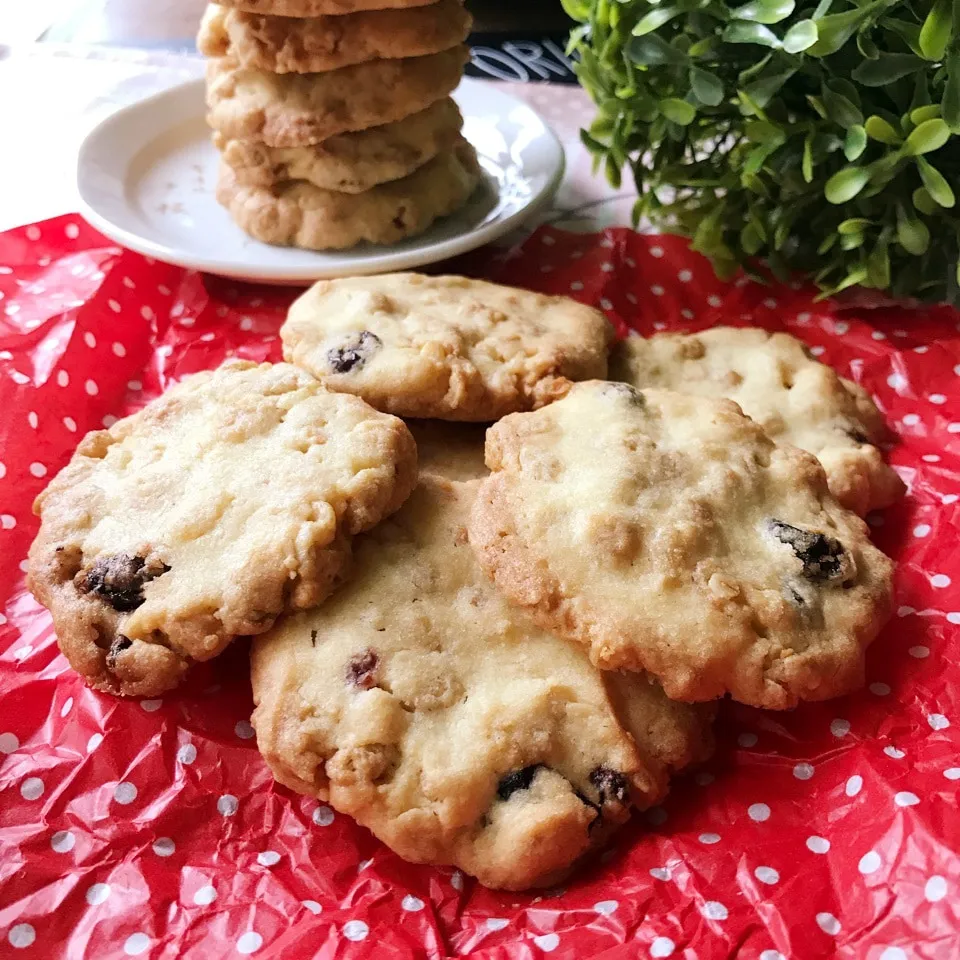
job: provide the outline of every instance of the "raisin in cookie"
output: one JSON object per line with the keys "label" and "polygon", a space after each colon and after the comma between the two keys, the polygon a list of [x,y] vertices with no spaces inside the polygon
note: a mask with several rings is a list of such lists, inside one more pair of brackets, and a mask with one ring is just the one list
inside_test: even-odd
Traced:
{"label": "raisin in cookie", "polygon": [[884,462],[877,445],[890,437],[881,413],[861,386],[840,377],[829,367],[812,358],[804,344],[788,334],[760,330],[718,327],[693,335],[662,334],[646,339],[633,335],[616,348],[610,376],[642,389],[652,387],[733,400],[778,443],[790,444],[815,454],[825,468],[831,491],[844,506],[862,516],[871,510],[887,507],[902,495],[905,486],[895,472]]}
{"label": "raisin in cookie", "polygon": [[350,552],[350,539],[399,507],[416,482],[416,447],[404,424],[351,397],[331,393],[293,366],[233,362],[187,379],[137,413],[83,439],[74,457],[35,501],[42,525],[30,551],[29,586],[52,613],[62,652],[94,688],[123,695],[152,696],[176,686],[192,662],[213,658],[236,636],[264,632],[281,612],[311,607],[324,599],[342,578]]}
{"label": "raisin in cookie", "polygon": [[439,0],[430,6],[404,10],[376,10],[345,15],[304,18],[265,16],[226,8],[218,4],[209,4],[202,20],[197,41],[198,50],[207,57],[230,56],[243,65],[279,74],[324,72],[374,60],[424,56],[441,52],[464,43],[472,21],[460,0]]}
{"label": "raisin in cookie", "polygon": [[401,510],[355,544],[355,575],[322,608],[287,619],[253,642],[252,673],[258,746],[278,779],[294,790],[322,798],[366,827],[403,857],[416,862],[456,865],[490,887],[519,889],[553,883],[628,816],[630,806],[647,807],[665,795],[669,773],[709,753],[711,710],[670,702],[647,676],[604,674],[592,667],[582,648],[537,629],[525,614],[508,606],[484,577],[466,540],[465,526],[478,485],[425,477]]}
{"label": "raisin in cookie", "polygon": [[474,149],[460,137],[451,150],[442,152],[406,178],[377,185],[362,193],[353,194],[324,190],[302,181],[284,182],[269,188],[238,183],[232,168],[222,163],[216,192],[217,200],[227,208],[236,224],[249,235],[265,243],[315,250],[346,249],[361,243],[392,244],[421,233],[438,219],[454,212],[466,202],[480,182],[481,173]]}
{"label": "raisin in cookie", "polygon": [[377,408],[403,416],[470,421],[492,421],[508,413],[537,408],[564,394],[572,381],[607,376],[607,352],[613,337],[612,327],[600,312],[565,297],[554,297],[462,277],[403,273],[318,282],[293,304],[281,332],[285,358],[310,371],[332,389],[358,394]]}
{"label": "raisin in cookie", "polygon": [[207,100],[209,125],[228,139],[252,138],[274,147],[292,147],[316,144],[332,136],[394,122],[415,113],[448,96],[458,86],[468,55],[466,47],[462,45],[430,56],[375,61],[318,74],[277,74],[241,65],[229,57],[214,58],[207,61]]}
{"label": "raisin in cookie", "polygon": [[301,147],[275,148],[253,139],[231,140],[214,131],[214,144],[239,183],[268,188],[285,181],[300,180],[325,190],[354,194],[363,193],[377,185],[406,177],[442,152],[451,149],[459,140],[463,119],[453,99],[446,98],[415,114],[390,124],[331,137],[316,145]]}
{"label": "raisin in cookie", "polygon": [[638,391],[626,384],[597,381],[575,385],[567,397],[535,413],[511,415],[487,432],[486,461],[491,470],[471,517],[470,538],[483,566],[510,600],[530,610],[543,626],[585,644],[599,667],[646,670],[660,679],[671,698],[702,701],[728,693],[743,703],[777,709],[844,694],[862,684],[864,652],[890,614],[892,563],[869,542],[867,525],[830,495],[822,467],[812,455],[790,446],[778,446],[732,402],[657,390]]}
{"label": "raisin in cookie", "polygon": [[311,17],[335,15],[347,15],[360,11],[390,9],[411,9],[429,5],[437,0],[219,0],[222,6],[258,14],[292,17]]}

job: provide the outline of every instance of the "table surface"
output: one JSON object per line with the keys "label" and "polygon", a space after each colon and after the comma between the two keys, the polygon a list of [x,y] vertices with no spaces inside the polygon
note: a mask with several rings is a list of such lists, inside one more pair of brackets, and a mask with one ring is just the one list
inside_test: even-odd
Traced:
{"label": "table surface", "polygon": [[[203,61],[198,55],[168,51],[46,42],[7,48],[0,46],[0,127],[19,148],[0,150],[0,230],[78,209],[75,182],[77,149],[87,131],[114,110],[180,82],[203,75]],[[593,107],[586,94],[577,86],[543,83],[514,83],[500,85],[531,104],[555,130],[565,147],[567,162],[565,179],[552,205],[540,218],[574,229],[594,230],[605,225],[628,223],[632,197],[627,190],[615,195],[602,178],[592,176],[590,159],[579,140],[579,131],[593,116]],[[30,91],[30,96],[17,96],[17,91]]]}

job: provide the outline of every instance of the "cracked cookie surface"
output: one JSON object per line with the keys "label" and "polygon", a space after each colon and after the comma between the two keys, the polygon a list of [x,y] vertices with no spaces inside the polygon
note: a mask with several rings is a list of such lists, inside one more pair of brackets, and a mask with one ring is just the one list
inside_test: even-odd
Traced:
{"label": "cracked cookie surface", "polygon": [[355,574],[323,607],[289,618],[253,642],[252,673],[258,746],[278,779],[292,789],[321,798],[365,826],[403,857],[416,862],[456,865],[490,887],[520,889],[554,883],[628,815],[631,805],[646,807],[663,797],[670,772],[708,755],[712,708],[671,702],[647,676],[599,672],[580,647],[538,629],[525,614],[510,607],[484,577],[466,540],[465,526],[478,485],[424,477],[403,508],[355,543]]}
{"label": "cracked cookie surface", "polygon": [[866,525],[831,496],[822,467],[811,454],[775,443],[732,402],[657,390],[638,391],[627,384],[595,381],[576,385],[565,398],[535,413],[511,415],[489,429],[485,456],[492,475],[484,481],[471,518],[470,538],[483,566],[511,601],[531,611],[541,625],[586,645],[594,662],[603,667],[650,671],[673,698],[705,701],[728,693],[741,702],[776,710],[849,692],[863,683],[864,652],[890,614],[892,562],[870,543]]}
{"label": "cracked cookie surface", "polygon": [[602,313],[568,298],[550,296],[462,277],[405,273],[318,282],[293,304],[281,332],[286,359],[310,371],[332,389],[358,394],[377,408],[403,416],[468,421],[492,421],[510,412],[537,408],[563,395],[573,381],[605,376],[612,328]]}
{"label": "cracked cookie surface", "polygon": [[216,370],[192,375],[138,412],[84,438],[74,456],[35,501],[42,525],[29,553],[29,587],[51,612],[61,648],[74,669],[97,689],[125,695],[154,696],[179,684],[192,662],[216,657],[235,636],[262,633],[284,611],[304,609],[322,601],[342,578],[350,555],[350,538],[399,507],[416,482],[416,452],[412,437],[400,420],[379,413],[356,398],[330,393],[293,366],[230,361]]}
{"label": "cracked cookie surface", "polygon": [[891,437],[882,415],[864,389],[813,358],[804,344],[788,334],[749,328],[716,327],[696,334],[659,334],[647,339],[632,335],[616,347],[611,365],[611,379],[623,380],[640,389],[657,388],[733,400],[778,443],[790,444],[816,455],[825,469],[832,494],[845,506],[863,517],[869,511],[889,506],[904,493],[904,484],[883,458],[879,445]]}

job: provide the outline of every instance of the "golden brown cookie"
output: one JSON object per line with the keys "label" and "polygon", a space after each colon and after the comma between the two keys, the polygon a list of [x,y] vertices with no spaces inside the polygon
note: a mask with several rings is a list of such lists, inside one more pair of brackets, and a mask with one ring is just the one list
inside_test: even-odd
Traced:
{"label": "golden brown cookie", "polygon": [[292,147],[312,145],[339,134],[384,125],[414,114],[447,96],[458,86],[468,55],[463,45],[430,56],[374,61],[323,73],[279,75],[240,65],[228,57],[209,59],[207,67],[208,124],[228,139],[256,139],[274,147]]}
{"label": "golden brown cookie", "polygon": [[888,506],[904,494],[904,483],[884,461],[878,445],[891,437],[883,417],[865,390],[812,357],[803,343],[790,335],[751,328],[717,327],[694,335],[660,334],[647,339],[632,335],[619,344],[612,360],[611,378],[625,381],[640,389],[653,387],[733,400],[777,442],[796,446],[816,455],[826,471],[831,491],[843,505],[861,515]]}
{"label": "golden brown cookie", "polygon": [[481,180],[481,173],[473,148],[462,138],[454,149],[440,154],[406,178],[378,185],[359,195],[322,190],[305,182],[284,183],[271,189],[238,184],[230,167],[222,164],[217,189],[217,200],[228,209],[235,222],[246,232],[262,242],[316,250],[345,249],[365,241],[377,244],[391,244],[424,232],[434,221],[455,211],[465,203]]}
{"label": "golden brown cookie", "polygon": [[376,10],[345,15],[304,18],[265,16],[228,9],[217,4],[209,4],[202,20],[197,41],[199,52],[208,57],[229,56],[242,65],[280,74],[325,72],[378,59],[394,59],[435,54],[463,43],[469,32],[472,19],[459,0],[440,0],[428,6],[403,10]]}
{"label": "golden brown cookie", "polygon": [[252,677],[258,746],[278,780],[294,790],[321,798],[356,819],[400,855],[415,862],[456,865],[492,888],[521,889],[555,883],[627,818],[631,806],[646,808],[666,794],[670,773],[710,754],[712,709],[670,702],[648,677],[600,673],[580,647],[538,629],[523,613],[510,607],[484,577],[467,542],[464,527],[478,486],[425,477],[404,507],[356,544],[354,575],[322,608],[288,619],[253,644]]}
{"label": "golden brown cookie", "polygon": [[96,689],[124,695],[155,696],[179,683],[192,662],[216,657],[235,636],[264,632],[282,612],[307,608],[321,602],[342,579],[350,556],[350,539],[399,507],[416,482],[416,448],[402,421],[379,413],[355,398],[329,392],[294,366],[231,361],[214,371],[192,375],[132,416],[85,437],[70,462],[35,500],[41,528],[30,550],[28,582],[36,597],[51,610],[61,649],[73,667]]}
{"label": "golden brown cookie", "polygon": [[446,98],[413,115],[386,125],[352,133],[341,134],[307,147],[274,148],[255,140],[227,140],[215,131],[214,142],[239,183],[265,187],[291,180],[304,181],[322,189],[345,193],[362,193],[377,185],[407,176],[443,151],[451,149],[460,138],[462,116],[454,101]]}
{"label": "golden brown cookie", "polygon": [[602,313],[568,298],[541,294],[463,277],[404,273],[318,282],[292,305],[281,333],[286,358],[308,370],[331,388],[358,394],[378,408],[403,416],[481,422],[494,420],[510,412],[537,408],[563,395],[573,381],[605,376],[613,329]]}
{"label": "golden brown cookie", "polygon": [[566,397],[536,412],[507,416],[487,431],[486,462],[492,473],[483,483],[471,520],[470,537],[482,564],[508,598],[532,612],[542,626],[586,645],[595,664],[608,669],[647,670],[660,680],[671,698],[704,701],[727,694],[744,703],[776,710],[845,694],[863,684],[865,651],[891,614],[893,563],[870,543],[867,525],[830,495],[823,469],[812,455],[790,446],[778,446],[732,402],[658,390],[638,391],[624,383],[593,381],[574,385]]}
{"label": "golden brown cookie", "polygon": [[276,16],[299,17],[312,17],[346,15],[362,11],[394,9],[401,10],[417,8],[435,3],[437,0],[219,0],[222,6],[251,13]]}

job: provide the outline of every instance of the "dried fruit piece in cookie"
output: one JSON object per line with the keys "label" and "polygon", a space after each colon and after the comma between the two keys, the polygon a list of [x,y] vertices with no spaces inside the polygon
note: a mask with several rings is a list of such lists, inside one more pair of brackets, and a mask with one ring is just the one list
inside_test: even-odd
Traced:
{"label": "dried fruit piece in cookie", "polygon": [[438,0],[430,6],[405,10],[375,10],[343,15],[302,18],[262,15],[229,9],[218,4],[209,3],[201,23],[197,43],[199,51],[206,57],[230,56],[241,64],[278,74],[323,72],[379,59],[393,59],[431,55],[461,44],[466,40],[472,20],[460,0]]}
{"label": "dried fruit piece in cookie", "polygon": [[866,525],[831,496],[822,467],[812,455],[790,446],[778,446],[732,402],[657,390],[638,391],[626,384],[595,381],[576,385],[567,397],[535,413],[511,415],[487,432],[486,459],[492,473],[483,483],[471,520],[470,538],[483,566],[511,601],[530,610],[543,626],[586,645],[601,668],[645,669],[660,679],[670,697],[702,701],[728,693],[744,703],[778,709],[846,693],[862,684],[864,652],[890,614],[892,563],[870,543]]}
{"label": "dried fruit piece in cookie", "polygon": [[356,542],[354,576],[321,608],[287,619],[253,642],[252,673],[258,746],[278,779],[292,789],[319,797],[358,820],[403,857],[418,862],[456,865],[489,886],[516,889],[553,883],[627,817],[631,804],[646,807],[663,797],[670,772],[706,756],[711,748],[711,708],[673,703],[645,675],[604,674],[593,667],[583,649],[537,628],[525,614],[510,607],[484,577],[466,540],[465,525],[478,485],[425,477],[401,510]]}
{"label": "dried fruit piece in cookie", "polygon": [[904,483],[884,461],[878,446],[890,437],[881,413],[862,387],[837,375],[831,368],[813,358],[804,344],[790,335],[757,329],[718,327],[695,334],[659,334],[647,339],[632,335],[616,347],[611,364],[611,377],[639,388],[661,388],[734,401],[778,443],[790,444],[817,455],[826,472],[830,488],[842,505],[861,515],[890,505],[904,493]]}
{"label": "dried fruit piece in cookie", "polygon": [[403,273],[318,282],[293,304],[281,332],[286,358],[310,371],[332,389],[358,394],[377,408],[403,416],[468,421],[491,421],[513,411],[534,409],[564,394],[572,381],[605,376],[613,329],[600,312],[565,297],[554,297],[462,277]]}
{"label": "dried fruit piece in cookie", "polygon": [[344,575],[352,535],[367,529],[402,503],[417,480],[415,443],[401,420],[377,412],[356,398],[330,393],[296,367],[235,361],[185,380],[139,412],[85,438],[72,459],[35,501],[42,525],[30,552],[29,584],[36,597],[51,610],[60,645],[69,662],[94,688],[123,695],[154,696],[177,685],[192,662],[213,658],[236,636],[266,631],[280,613],[309,607],[323,600]]}

